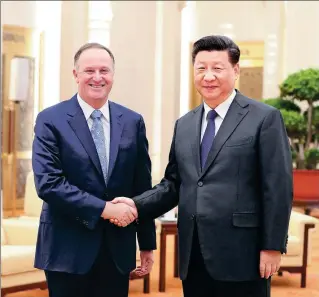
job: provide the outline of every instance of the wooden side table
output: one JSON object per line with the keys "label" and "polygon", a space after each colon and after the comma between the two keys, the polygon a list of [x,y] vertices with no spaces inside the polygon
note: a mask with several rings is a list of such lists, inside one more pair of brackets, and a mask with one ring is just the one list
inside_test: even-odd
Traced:
{"label": "wooden side table", "polygon": [[166,280],[166,239],[167,235],[174,235],[175,237],[174,248],[174,276],[177,277],[179,276],[178,269],[178,238],[177,225],[177,221],[170,221],[160,220],[161,225],[160,242],[160,254],[159,277],[159,291],[161,292],[165,292]]}

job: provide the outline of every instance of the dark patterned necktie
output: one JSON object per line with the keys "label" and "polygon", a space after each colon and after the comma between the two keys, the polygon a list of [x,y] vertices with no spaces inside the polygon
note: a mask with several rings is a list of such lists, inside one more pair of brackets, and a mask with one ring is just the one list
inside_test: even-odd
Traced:
{"label": "dark patterned necktie", "polygon": [[215,119],[218,114],[215,110],[210,110],[207,115],[207,126],[202,140],[201,147],[201,167],[204,168],[207,158],[213,142],[215,135]]}

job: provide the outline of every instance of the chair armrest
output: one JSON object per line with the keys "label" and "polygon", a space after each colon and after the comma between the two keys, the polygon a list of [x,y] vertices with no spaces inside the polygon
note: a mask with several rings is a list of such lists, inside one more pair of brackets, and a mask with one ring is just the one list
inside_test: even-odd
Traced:
{"label": "chair armrest", "polygon": [[304,236],[305,226],[307,225],[311,225],[313,229],[316,225],[319,225],[319,220],[315,218],[308,215],[307,215],[293,211],[292,210],[289,225],[288,235],[298,236],[296,237],[301,238]]}
{"label": "chair armrest", "polygon": [[40,222],[33,220],[21,220],[12,218],[14,219],[3,219],[2,226],[4,230],[8,245],[36,245],[39,223]]}

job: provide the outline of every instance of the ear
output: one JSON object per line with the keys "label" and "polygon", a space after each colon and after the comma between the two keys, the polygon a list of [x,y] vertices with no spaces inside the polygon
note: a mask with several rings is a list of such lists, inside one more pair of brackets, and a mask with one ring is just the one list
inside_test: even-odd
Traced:
{"label": "ear", "polygon": [[236,80],[237,80],[240,74],[240,67],[238,62],[234,67],[235,76]]}
{"label": "ear", "polygon": [[73,70],[73,75],[75,80],[77,84],[79,83],[78,74],[75,68]]}

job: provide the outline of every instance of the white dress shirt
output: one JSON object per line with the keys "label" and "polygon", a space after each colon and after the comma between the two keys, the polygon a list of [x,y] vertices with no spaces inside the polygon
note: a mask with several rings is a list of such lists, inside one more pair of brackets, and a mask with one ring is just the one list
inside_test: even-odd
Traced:
{"label": "white dress shirt", "polygon": [[[215,110],[217,113],[217,115],[215,119],[215,135],[216,135],[225,117],[232,102],[236,95],[236,91],[234,89],[233,91],[229,97],[223,102],[216,107]],[[201,142],[204,135],[207,125],[207,115],[210,110],[212,110],[204,101],[203,103],[204,107],[204,111],[202,119],[201,132]]]}
{"label": "white dress shirt", "polygon": [[[105,139],[105,143],[107,162],[108,162],[107,167],[108,169],[109,164],[109,160],[110,140],[110,116],[108,99],[105,104],[99,109],[101,112],[103,116],[101,118]],[[91,129],[93,124],[93,120],[91,117],[92,113],[95,109],[87,103],[77,94],[77,98],[80,106],[83,112],[89,128],[91,132]]]}

